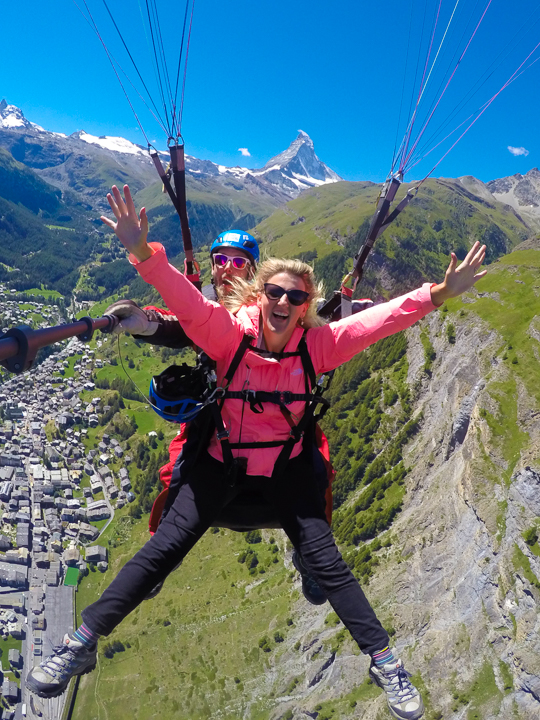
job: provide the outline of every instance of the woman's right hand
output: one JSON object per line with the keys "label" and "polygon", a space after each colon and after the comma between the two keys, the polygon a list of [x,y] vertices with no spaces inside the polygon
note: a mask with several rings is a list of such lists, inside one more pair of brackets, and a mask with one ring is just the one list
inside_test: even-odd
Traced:
{"label": "woman's right hand", "polygon": [[447,300],[458,296],[467,291],[480,279],[486,275],[487,270],[479,271],[482,264],[485,258],[486,250],[486,246],[476,241],[461,264],[458,265],[459,262],[455,253],[451,252],[451,260],[443,282],[431,288],[431,295],[432,301],[436,306],[440,306]]}
{"label": "woman's right hand", "polygon": [[116,218],[116,222],[102,215],[100,220],[113,230],[124,247],[140,262],[149,258],[154,253],[147,242],[148,228],[148,221],[145,208],[140,209],[140,219],[136,211],[128,185],[124,186],[125,202],[120,191],[114,184],[111,192],[106,197]]}

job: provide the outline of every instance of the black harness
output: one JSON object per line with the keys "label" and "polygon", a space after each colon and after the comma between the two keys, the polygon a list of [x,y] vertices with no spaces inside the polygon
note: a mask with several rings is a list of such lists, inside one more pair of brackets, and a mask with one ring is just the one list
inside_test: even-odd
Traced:
{"label": "black harness", "polygon": [[[222,450],[223,458],[230,484],[235,485],[239,468],[245,469],[246,458],[234,457],[231,450],[282,447],[274,467],[272,477],[278,477],[289,460],[294,447],[304,437],[305,431],[321,418],[329,407],[329,402],[322,395],[329,385],[331,374],[323,375],[318,382],[308,350],[304,333],[298,345],[298,350],[293,352],[271,353],[252,347],[253,336],[245,334],[223,379],[220,400],[211,403],[212,415]],[[241,361],[248,349],[264,357],[271,357],[278,360],[300,356],[304,372],[305,393],[257,391],[248,389],[239,391],[231,391],[227,389]],[[259,414],[264,412],[263,404],[270,402],[278,405],[290,428],[289,436],[286,440],[263,442],[230,442],[230,432],[225,428],[221,412],[224,402],[229,399],[240,400],[249,404],[251,411]],[[293,415],[287,406],[296,401],[303,401],[305,405],[304,415],[296,425]]]}

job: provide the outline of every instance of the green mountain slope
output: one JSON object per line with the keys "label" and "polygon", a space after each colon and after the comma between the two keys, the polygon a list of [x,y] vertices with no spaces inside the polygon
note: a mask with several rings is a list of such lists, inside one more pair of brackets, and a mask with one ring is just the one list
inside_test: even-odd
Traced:
{"label": "green mountain slope", "polygon": [[79,266],[88,261],[96,245],[97,237],[88,224],[83,211],[70,195],[63,199],[59,190],[41,180],[35,173],[14,160],[10,154],[0,148],[0,279],[8,282],[15,288],[21,290],[42,285],[68,295],[77,282]]}
{"label": "green mountain slope", "polygon": [[[187,179],[187,205],[193,244],[196,249],[213,241],[217,234],[226,229],[238,228],[248,230],[272,213],[281,203],[261,194],[244,192],[232,181],[226,186],[209,177],[200,179],[190,174]],[[162,184],[157,182],[137,193],[134,199],[137,206],[146,206],[152,227],[151,231],[153,237],[163,242],[172,256],[183,253],[179,220],[167,194],[162,192]]]}
{"label": "green mountain slope", "polygon": [[53,213],[59,209],[61,201],[61,192],[57,189],[42,180],[33,172],[17,161],[4,149],[0,147],[0,196],[6,200],[23,206],[35,213]]}
{"label": "green mountain slope", "polygon": [[[529,236],[530,228],[510,207],[497,202],[490,202],[470,192],[457,180],[428,180],[407,208],[378,240],[368,266],[365,282],[378,297],[400,291],[425,279],[438,278],[444,274],[450,251],[455,250],[460,258],[477,238],[488,245],[488,262],[500,257]],[[366,235],[369,219],[373,214],[380,187],[371,183],[355,183],[343,182],[307,191],[258,225],[254,232],[263,239],[266,252],[273,255],[302,256],[315,260],[315,269],[329,284],[329,289],[337,288],[342,277]],[[398,196],[398,201],[412,185],[404,185]]]}

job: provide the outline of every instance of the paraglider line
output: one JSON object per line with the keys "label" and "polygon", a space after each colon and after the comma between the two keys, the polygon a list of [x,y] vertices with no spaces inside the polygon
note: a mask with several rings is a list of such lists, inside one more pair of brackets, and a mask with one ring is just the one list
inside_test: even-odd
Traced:
{"label": "paraglider line", "polygon": [[[179,54],[177,72],[176,76],[175,91],[173,107],[173,113],[176,120],[177,134],[181,134],[181,113],[179,118],[177,112],[177,101],[182,61],[184,44],[188,13],[189,5],[189,0],[187,0],[185,9],[180,50]],[[180,101],[183,102],[183,96]],[[187,61],[187,53],[186,55],[186,63]],[[193,15],[193,8],[192,10],[192,17]]]}
{"label": "paraglider line", "polygon": [[453,144],[420,183],[421,184],[431,175],[438,166],[457,144],[488,108],[503,91],[505,89],[518,77],[522,74],[520,71],[523,66],[540,46],[540,41],[533,49],[517,69],[510,77],[497,93],[487,102],[482,110]]}
{"label": "paraglider line", "polygon": [[[107,3],[106,0],[102,0],[104,5],[115,28],[117,32],[141,82],[156,113],[159,115],[159,112],[153,100],[150,92],[147,87],[127,45]],[[160,124],[166,132],[163,123],[160,119]]]}
{"label": "paraglider line", "polygon": [[[460,124],[442,140],[432,147],[430,146],[440,134],[445,129],[472,98],[476,96],[480,90],[492,76],[510,54],[515,45],[514,41],[521,38],[521,32],[527,26],[531,31],[540,21],[539,17],[531,26],[530,21],[538,8],[536,8],[527,18],[508,43],[504,46],[499,54],[472,87],[452,113],[438,127],[424,143],[421,149],[416,151],[413,165],[409,164],[408,172],[419,163],[418,158],[422,156],[421,160],[427,156],[474,115],[474,112]],[[483,104],[478,109],[476,112],[482,108]],[[432,148],[427,152],[425,151],[429,148]]]}
{"label": "paraglider line", "polygon": [[[94,29],[106,53],[110,63],[124,93],[137,122],[148,145],[151,144],[140,121],[133,105],[126,91],[119,75],[116,69],[115,65],[106,45],[103,40],[98,30],[95,22],[85,0],[83,0],[84,6],[85,6],[92,23]],[[77,7],[77,3],[73,0]]]}
{"label": "paraglider line", "polygon": [[478,30],[493,0],[489,0],[487,5],[471,36],[456,65],[439,98],[423,126],[412,147],[400,167],[401,171],[406,172],[406,167],[409,160],[413,154],[432,117],[448,88],[459,66]]}
{"label": "paraglider line", "polygon": [[184,71],[182,88],[181,101],[180,113],[179,120],[179,134],[180,132],[183,113],[186,80],[187,70],[187,63],[188,59],[192,27],[194,7],[194,0],[193,2],[191,13],[190,23],[184,65]]}
{"label": "paraglider line", "polygon": [[148,0],[146,0],[146,6],[148,19],[150,30],[153,49],[155,64],[157,72],[158,85],[166,120],[167,130],[169,137],[173,134],[172,128],[169,119],[163,86],[159,64],[158,56],[154,34],[154,30]]}

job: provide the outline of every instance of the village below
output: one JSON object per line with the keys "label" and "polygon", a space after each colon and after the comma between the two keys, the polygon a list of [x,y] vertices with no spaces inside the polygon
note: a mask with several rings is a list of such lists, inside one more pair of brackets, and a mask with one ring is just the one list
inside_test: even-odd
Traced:
{"label": "village below", "polygon": [[[37,717],[60,717],[64,698],[43,702],[31,696],[20,682],[21,677],[48,652],[62,630],[73,625],[75,606],[74,594],[81,579],[91,572],[105,572],[108,567],[108,548],[99,543],[99,537],[120,509],[135,500],[129,477],[130,457],[116,438],[103,433],[98,443],[91,440],[91,433],[110,410],[100,395],[89,397],[96,390],[92,374],[104,364],[87,345],[74,338],[49,356],[31,374],[12,376],[0,386],[0,502],[0,644],[3,679],[2,688],[2,719],[26,716],[30,702]],[[0,292],[11,297],[2,303],[3,321],[16,325],[48,326],[64,321],[56,306],[31,301],[17,302],[17,294],[0,284]]]}

